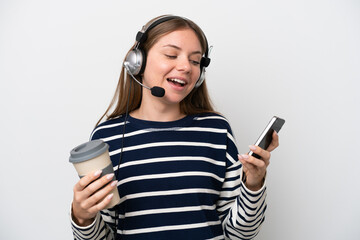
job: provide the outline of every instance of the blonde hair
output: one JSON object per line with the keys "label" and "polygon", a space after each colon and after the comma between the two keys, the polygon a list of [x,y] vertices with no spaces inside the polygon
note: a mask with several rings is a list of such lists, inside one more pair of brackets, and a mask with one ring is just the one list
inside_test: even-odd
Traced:
{"label": "blonde hair", "polygon": [[[138,84],[132,84],[133,81],[127,81],[127,79],[131,79],[130,75],[126,73],[123,65],[122,67],[118,83],[113,97],[109,106],[97,123],[97,126],[103,119],[106,115],[106,120],[112,119],[121,116],[127,112],[127,103],[128,105],[128,113],[140,107],[142,96],[142,87]],[[202,47],[203,54],[206,52],[207,46],[207,41],[204,34],[198,25],[188,19],[174,16],[175,17],[157,25],[148,31],[147,32],[147,38],[145,42],[140,45],[146,55],[150,48],[163,36],[171,32],[182,29],[190,29],[194,31],[198,38]],[[180,112],[187,115],[197,114],[207,112],[214,112],[213,106],[210,99],[206,85],[206,80],[198,88],[194,88],[180,103]],[[160,16],[153,19],[146,24],[145,28],[158,19],[165,16]],[[128,52],[128,53],[135,48],[135,44]],[[143,81],[140,78],[139,81]]]}

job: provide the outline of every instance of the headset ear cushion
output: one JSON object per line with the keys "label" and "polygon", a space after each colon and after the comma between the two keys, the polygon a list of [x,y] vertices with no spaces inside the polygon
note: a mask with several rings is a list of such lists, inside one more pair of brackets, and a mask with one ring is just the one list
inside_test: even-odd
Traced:
{"label": "headset ear cushion", "polygon": [[145,68],[146,66],[147,58],[146,54],[144,50],[140,48],[141,49],[137,49],[141,52],[142,60],[142,61],[139,73],[138,74],[138,75],[144,73]]}
{"label": "headset ear cushion", "polygon": [[197,81],[195,85],[195,89],[196,88],[200,87],[203,82],[204,82],[205,78],[205,67],[203,67],[198,80]]}
{"label": "headset ear cushion", "polygon": [[206,67],[209,66],[211,59],[207,57],[207,52],[206,55],[201,58],[200,65],[201,72],[198,80],[195,85],[195,89],[196,88],[200,87],[203,82],[204,82],[205,78]]}
{"label": "headset ear cushion", "polygon": [[144,71],[146,63],[146,57],[144,52],[142,49],[138,49],[136,48],[132,50],[131,50],[126,57],[125,62],[127,62],[127,63],[130,73],[134,75],[135,76],[140,74]]}

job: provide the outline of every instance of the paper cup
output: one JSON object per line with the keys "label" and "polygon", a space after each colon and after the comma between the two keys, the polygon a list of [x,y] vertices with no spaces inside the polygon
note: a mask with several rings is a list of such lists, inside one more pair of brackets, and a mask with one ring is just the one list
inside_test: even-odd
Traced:
{"label": "paper cup", "polygon": [[[71,150],[70,155],[69,161],[73,164],[80,178],[83,177],[93,171],[98,170],[102,170],[102,174],[99,178],[110,173],[114,173],[108,150],[108,145],[101,140],[94,140],[82,144],[78,146]],[[111,208],[120,203],[120,198],[117,187],[112,190],[113,195],[112,201],[107,205],[107,208]],[[116,180],[115,175],[113,180]]]}

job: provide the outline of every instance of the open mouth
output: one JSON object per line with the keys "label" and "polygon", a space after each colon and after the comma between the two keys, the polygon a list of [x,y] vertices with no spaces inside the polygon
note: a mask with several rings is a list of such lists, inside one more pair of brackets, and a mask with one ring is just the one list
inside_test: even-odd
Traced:
{"label": "open mouth", "polygon": [[167,82],[168,81],[178,86],[182,86],[182,87],[186,85],[186,82],[182,80],[174,78],[167,78]]}

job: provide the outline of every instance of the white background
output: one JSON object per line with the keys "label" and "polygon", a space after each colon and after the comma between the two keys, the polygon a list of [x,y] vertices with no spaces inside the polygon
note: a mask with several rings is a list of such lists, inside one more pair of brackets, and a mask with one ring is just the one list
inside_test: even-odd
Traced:
{"label": "white background", "polygon": [[360,213],[359,148],[360,96],[360,4],[358,0],[287,0],[211,1],[207,0],[157,1],[106,1],[78,0],[48,1],[0,0],[0,78],[1,82],[0,107],[1,114],[0,239],[72,239],[68,215],[73,186],[77,180],[76,172],[68,160],[70,149],[87,140],[94,125],[109,103],[115,89],[124,55],[134,42],[136,33],[150,18],[168,13],[189,17],[201,26],[214,47],[211,55],[212,61],[207,72],[207,83],[216,108],[228,118],[235,134],[240,152],[247,152],[247,146],[255,141],[260,132],[274,114],[286,119],[286,123],[280,133],[280,147],[273,153],[268,172],[268,207],[266,220],[257,239],[328,239],[360,239],[359,217]]}

